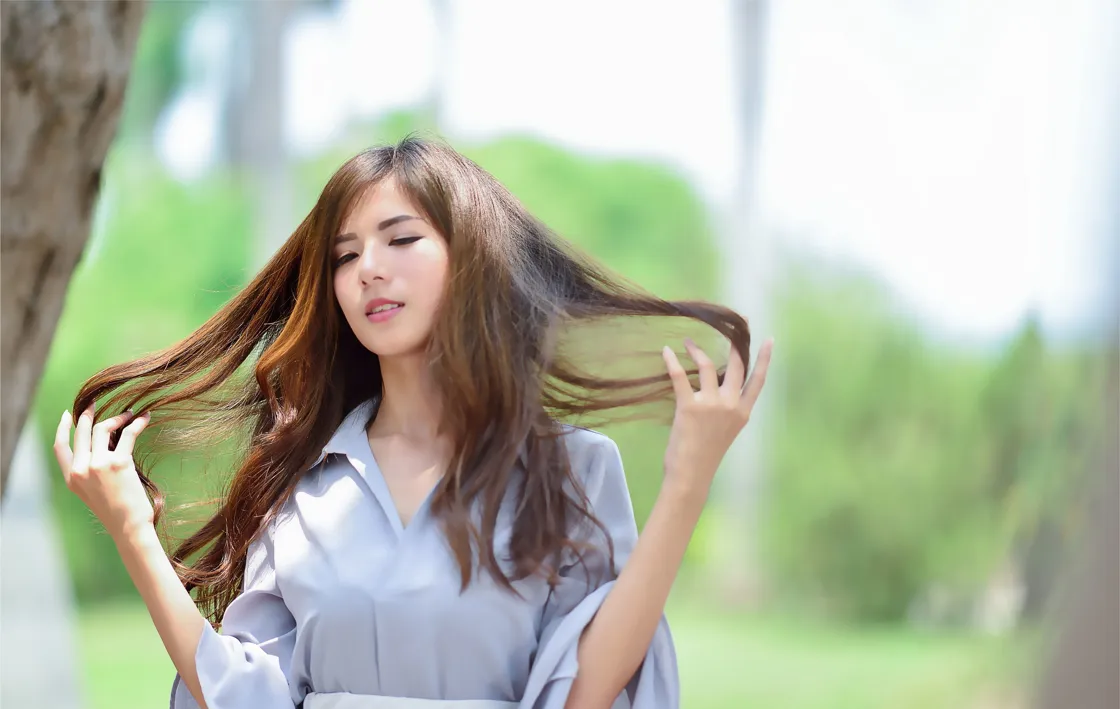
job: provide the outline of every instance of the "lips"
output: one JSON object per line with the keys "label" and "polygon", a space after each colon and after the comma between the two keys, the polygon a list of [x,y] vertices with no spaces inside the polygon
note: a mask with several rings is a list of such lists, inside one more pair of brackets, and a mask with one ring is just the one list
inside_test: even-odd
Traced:
{"label": "lips", "polygon": [[403,303],[386,299],[381,298],[370,301],[365,308],[367,320],[375,323],[384,322],[396,316],[404,307]]}
{"label": "lips", "polygon": [[386,312],[403,307],[404,303],[383,298],[378,298],[368,302],[365,308],[365,312],[367,316],[381,312]]}
{"label": "lips", "polygon": [[389,311],[401,308],[404,304],[386,304],[375,308],[368,313],[367,314],[371,315]]}

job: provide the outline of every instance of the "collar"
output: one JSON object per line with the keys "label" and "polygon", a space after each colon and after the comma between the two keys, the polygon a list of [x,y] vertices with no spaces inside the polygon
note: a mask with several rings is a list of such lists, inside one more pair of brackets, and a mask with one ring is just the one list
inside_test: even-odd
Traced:
{"label": "collar", "polygon": [[311,467],[317,466],[325,459],[328,454],[342,454],[355,457],[360,451],[368,450],[368,441],[366,435],[366,425],[376,406],[376,399],[372,398],[363,402],[356,407],[347,415],[323,448],[321,453]]}
{"label": "collar", "polygon": [[[360,457],[370,450],[366,431],[366,427],[377,405],[377,398],[370,398],[358,405],[347,415],[324,447],[315,461],[310,467],[315,468],[330,454],[341,454],[350,457]],[[526,465],[528,461],[528,447],[526,441],[522,441],[518,449],[521,462]]]}

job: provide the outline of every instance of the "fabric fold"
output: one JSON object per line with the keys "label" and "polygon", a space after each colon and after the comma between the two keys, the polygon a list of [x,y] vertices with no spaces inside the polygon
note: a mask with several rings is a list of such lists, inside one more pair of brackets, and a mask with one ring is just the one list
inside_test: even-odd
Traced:
{"label": "fabric fold", "polygon": [[[207,622],[195,650],[195,664],[207,709],[294,709],[296,702],[292,695],[288,676],[297,633],[295,620],[287,608],[277,585],[270,530],[266,531],[249,546],[242,593],[231,602],[223,617],[221,635]],[[170,709],[199,709],[199,705],[176,672],[170,696]]]}
{"label": "fabric fold", "polygon": [[[614,585],[613,581],[603,585],[587,596],[565,615],[554,620],[542,635],[542,642],[532,668],[519,709],[563,709],[578,671],[578,644],[583,631],[591,622]],[[633,679],[612,705],[612,709],[680,709],[680,695],[676,656],[667,620],[662,616],[643,662]]]}
{"label": "fabric fold", "polygon": [[[207,625],[197,647],[195,657],[200,683],[208,709],[294,709],[296,705],[290,694],[288,679],[277,655],[269,652],[294,641],[294,630],[290,634],[291,638],[281,637],[268,644],[275,647],[265,647],[233,637],[220,634]],[[171,694],[170,709],[198,709],[198,705],[177,672]]]}

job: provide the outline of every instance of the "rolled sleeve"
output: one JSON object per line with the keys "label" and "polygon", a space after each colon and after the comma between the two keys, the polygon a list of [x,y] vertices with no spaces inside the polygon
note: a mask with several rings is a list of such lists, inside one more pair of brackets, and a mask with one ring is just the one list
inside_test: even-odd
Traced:
{"label": "rolled sleeve", "polygon": [[[221,634],[207,624],[196,649],[195,661],[201,687],[208,709],[294,709],[296,701],[290,688],[289,675],[296,633],[295,621],[284,602],[277,585],[271,543],[265,535],[249,547],[243,592],[229,605],[223,617]],[[170,709],[198,709],[198,705],[177,673],[171,690]]]}
{"label": "rolled sleeve", "polygon": [[[571,554],[560,570],[560,580],[553,589],[545,606],[540,641],[520,709],[563,709],[578,669],[578,646],[580,638],[613,587],[619,569],[625,564],[637,541],[638,532],[620,454],[615,443],[601,434],[580,430],[584,445],[570,446],[573,469],[578,471],[593,513],[606,529],[613,543],[614,563],[612,567],[603,531],[586,524],[576,538],[592,547],[580,559]],[[675,652],[667,620],[662,616],[642,665],[624,691],[614,702],[612,709],[677,709],[679,705],[679,685]]]}

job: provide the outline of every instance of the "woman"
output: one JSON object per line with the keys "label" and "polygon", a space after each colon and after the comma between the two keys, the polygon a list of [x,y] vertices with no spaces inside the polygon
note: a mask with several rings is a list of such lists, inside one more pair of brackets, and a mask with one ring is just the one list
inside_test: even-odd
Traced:
{"label": "woman", "polygon": [[[255,279],[197,332],[167,351],[103,371],[86,382],[76,399],[77,424],[64,412],[54,446],[67,483],[108,529],[177,670],[170,704],[176,709],[445,707],[449,709],[677,707],[676,661],[662,611],[718,464],[747,419],[765,378],[771,344],[764,345],[750,380],[744,383],[749,334],[744,319],[719,305],[665,302],[627,286],[570,250],[485,171],[442,144],[408,138],[398,145],[364,151],[337,170],[306,219]],[[243,431],[245,454],[215,515],[167,559],[154,532],[163,497],[133,462],[134,445],[153,415],[163,425],[195,413],[197,440],[207,443]],[[583,322],[630,316],[688,317],[708,323],[732,342],[724,373],[690,341],[685,344],[698,372],[698,392],[670,347],[662,352],[668,374],[613,380],[586,373],[566,354],[560,336]],[[661,491],[641,537],[636,528],[618,449],[603,435],[558,421],[672,396],[676,402]]]}

